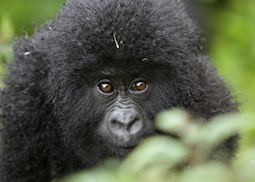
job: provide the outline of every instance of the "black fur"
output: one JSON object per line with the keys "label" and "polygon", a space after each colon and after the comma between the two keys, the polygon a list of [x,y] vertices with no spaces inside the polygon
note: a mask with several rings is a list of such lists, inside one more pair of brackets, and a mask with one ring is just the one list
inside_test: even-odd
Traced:
{"label": "black fur", "polygon": [[[145,75],[147,67],[154,72],[150,77],[154,80],[155,88],[149,99],[142,103],[145,111],[152,120],[159,111],[174,107],[181,107],[185,108],[195,115],[207,119],[218,114],[236,111],[238,106],[232,100],[231,94],[210,64],[207,57],[202,50],[202,41],[199,29],[187,14],[183,4],[176,0],[71,0],[64,7],[54,21],[37,31],[33,37],[24,38],[16,43],[14,49],[15,59],[10,68],[6,81],[6,87],[3,92],[1,102],[4,130],[2,135],[4,143],[3,150],[1,182],[45,182],[79,169],[89,167],[109,156],[119,156],[120,151],[108,147],[104,140],[95,134],[95,130],[104,113],[105,108],[95,100],[91,93],[89,84],[95,70],[99,70],[105,67],[120,67],[125,68],[128,74],[134,67],[142,66]],[[234,138],[221,147],[226,150],[232,155],[236,142]]]}

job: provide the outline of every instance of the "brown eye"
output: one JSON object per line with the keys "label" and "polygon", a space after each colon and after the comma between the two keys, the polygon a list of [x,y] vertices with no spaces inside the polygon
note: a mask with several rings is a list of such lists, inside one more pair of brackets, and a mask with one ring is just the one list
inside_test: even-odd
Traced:
{"label": "brown eye", "polygon": [[131,88],[133,92],[134,91],[137,92],[141,92],[145,90],[147,87],[147,83],[143,81],[138,81],[134,83],[133,83]]}
{"label": "brown eye", "polygon": [[106,93],[110,93],[114,91],[114,89],[111,82],[109,81],[102,81],[102,82],[98,84],[98,87],[101,92]]}

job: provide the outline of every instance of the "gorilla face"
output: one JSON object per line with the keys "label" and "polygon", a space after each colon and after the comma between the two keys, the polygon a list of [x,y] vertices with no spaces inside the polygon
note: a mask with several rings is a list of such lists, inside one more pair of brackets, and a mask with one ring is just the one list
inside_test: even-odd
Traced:
{"label": "gorilla face", "polygon": [[[170,107],[170,105],[163,101],[161,101],[157,104],[153,98],[158,98],[158,103],[161,97],[155,97],[157,93],[155,92],[164,92],[157,88],[159,84],[163,84],[164,80],[160,83],[157,83],[157,79],[162,75],[157,71],[147,64],[146,66],[142,64],[138,65],[129,66],[129,69],[126,68],[116,67],[107,68],[99,73],[100,76],[96,80],[93,92],[97,102],[100,102],[104,107],[104,116],[100,123],[97,133],[101,136],[111,145],[119,148],[130,149],[137,145],[142,138],[155,133],[153,121],[155,114],[166,107]],[[158,75],[153,77],[150,75]],[[165,103],[165,106],[161,105]]]}
{"label": "gorilla face", "polygon": [[143,109],[142,100],[146,100],[149,99],[150,92],[151,86],[145,78],[136,77],[132,80],[123,76],[112,76],[116,74],[115,73],[108,75],[104,75],[105,79],[99,80],[97,83],[94,93],[99,101],[105,102],[107,106],[105,113],[104,118],[99,129],[99,134],[104,137],[105,137],[114,145],[118,147],[129,148],[135,146],[140,137],[147,133],[148,133],[151,124],[148,120],[148,117]]}
{"label": "gorilla face", "polygon": [[113,65],[101,66],[96,64],[77,71],[72,70],[70,74],[75,74],[72,84],[66,92],[70,94],[68,98],[61,98],[60,103],[56,102],[56,111],[62,111],[56,116],[59,118],[61,131],[64,143],[69,150],[71,146],[76,155],[82,158],[88,158],[88,152],[95,155],[95,152],[102,154],[101,158],[112,156],[119,157],[123,157],[146,137],[157,133],[155,129],[153,120],[156,114],[164,109],[171,108],[177,96],[169,94],[174,91],[174,73],[170,70],[158,65],[147,62],[140,61],[139,63],[127,66]]}
{"label": "gorilla face", "polygon": [[39,49],[44,52],[48,61],[48,75],[45,88],[48,98],[48,102],[53,104],[53,113],[57,123],[56,129],[66,150],[72,151],[78,156],[86,159],[95,157],[100,158],[110,156],[123,157],[145,137],[156,133],[153,121],[156,114],[161,111],[175,106],[188,108],[201,93],[198,77],[191,70],[197,69],[193,62],[198,62],[196,57],[201,47],[198,29],[185,12],[184,5],[175,1],[153,1],[149,0],[135,1],[124,0],[118,1],[89,1],[73,0],[67,5],[47,31],[38,33]]}

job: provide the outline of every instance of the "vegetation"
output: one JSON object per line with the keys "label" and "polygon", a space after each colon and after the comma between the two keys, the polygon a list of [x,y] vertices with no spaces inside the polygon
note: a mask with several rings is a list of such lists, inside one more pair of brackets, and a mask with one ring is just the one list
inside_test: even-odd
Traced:
{"label": "vegetation", "polygon": [[68,177],[60,182],[87,182],[91,181],[106,182],[158,182],[164,182],[168,181],[173,182],[243,182],[255,182],[255,177],[254,171],[255,167],[254,155],[255,157],[255,147],[248,149],[238,156],[237,160],[231,165],[211,160],[207,160],[215,147],[229,137],[234,134],[240,129],[251,128],[255,129],[255,120],[238,114],[221,116],[215,118],[210,122],[206,124],[193,119],[186,113],[180,110],[171,110],[163,113],[159,115],[156,122],[158,128],[166,132],[178,135],[181,139],[175,140],[165,136],[154,137],[147,140],[139,147],[123,162],[114,161],[106,162],[104,166],[81,174]]}
{"label": "vegetation", "polygon": [[[164,136],[155,137],[147,140],[130,155],[123,163],[114,159],[109,161],[95,169],[66,178],[62,182],[77,182],[96,181],[113,182],[146,181],[202,182],[206,181],[219,182],[255,182],[255,176],[255,65],[255,13],[254,9],[255,5],[255,0],[193,0],[192,3],[198,6],[204,17],[203,23],[207,29],[209,39],[208,46],[213,62],[222,76],[231,87],[238,100],[241,104],[240,108],[241,112],[240,114],[226,116],[219,116],[207,124],[203,124],[199,121],[195,121],[188,116],[185,112],[178,110],[168,111],[158,116],[157,123],[158,128],[168,133],[174,133],[181,138],[177,140]],[[31,0],[1,0],[0,7],[0,87],[4,87],[3,80],[6,73],[6,63],[12,61],[12,52],[11,47],[14,40],[19,36],[23,36],[33,33],[34,27],[53,16],[64,0],[39,0],[35,1]],[[238,132],[241,133],[241,145],[237,157],[232,164],[228,165],[218,162],[205,160],[213,149],[225,139]]]}

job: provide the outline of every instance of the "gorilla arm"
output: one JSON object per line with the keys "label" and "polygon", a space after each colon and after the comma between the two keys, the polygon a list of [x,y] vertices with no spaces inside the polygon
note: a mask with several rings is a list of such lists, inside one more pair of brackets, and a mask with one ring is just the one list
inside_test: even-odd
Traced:
{"label": "gorilla arm", "polygon": [[10,73],[6,82],[7,86],[4,90],[1,100],[1,104],[3,111],[3,122],[4,128],[3,139],[4,143],[3,152],[3,169],[1,177],[3,181],[21,182],[26,181],[38,181],[39,178],[43,181],[47,181],[49,176],[49,172],[45,166],[48,162],[46,157],[48,153],[47,138],[50,134],[48,130],[48,123],[46,123],[49,109],[47,105],[43,101],[43,82],[46,74],[45,67],[46,63],[44,58],[37,50],[35,41],[28,39],[18,41],[14,49],[15,61],[10,67]]}

